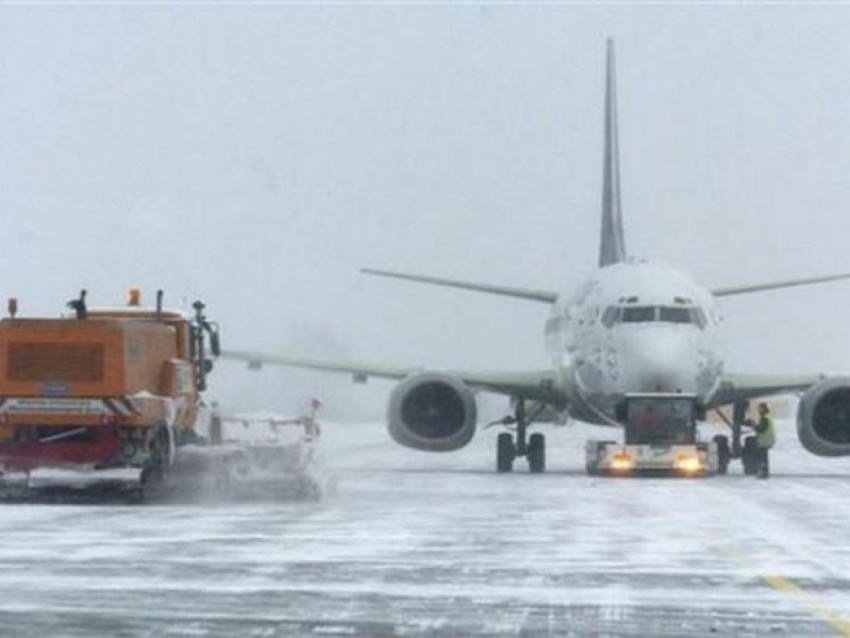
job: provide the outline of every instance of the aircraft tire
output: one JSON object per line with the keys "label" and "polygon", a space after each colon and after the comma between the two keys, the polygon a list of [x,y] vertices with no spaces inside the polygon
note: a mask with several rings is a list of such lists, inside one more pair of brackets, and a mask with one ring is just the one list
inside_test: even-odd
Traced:
{"label": "aircraft tire", "polygon": [[541,473],[545,471],[545,438],[543,434],[539,433],[535,433],[530,436],[527,457],[528,457],[529,469],[531,473]]}
{"label": "aircraft tire", "polygon": [[749,436],[745,438],[741,456],[745,476],[746,475],[753,476],[757,474],[759,467],[759,462],[758,451],[756,448],[756,437],[752,436]]}
{"label": "aircraft tire", "polygon": [[716,435],[713,439],[717,446],[718,464],[718,474],[723,475],[728,474],[728,468],[731,456],[728,436],[722,435]]}
{"label": "aircraft tire", "polygon": [[497,439],[497,472],[502,473],[511,472],[513,468],[513,463],[516,456],[516,450],[513,442],[513,438],[511,434],[507,432],[501,432]]}

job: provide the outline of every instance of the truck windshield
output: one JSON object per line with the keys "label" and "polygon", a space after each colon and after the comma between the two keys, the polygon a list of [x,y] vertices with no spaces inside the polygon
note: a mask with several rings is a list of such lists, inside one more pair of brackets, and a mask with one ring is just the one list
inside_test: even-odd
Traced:
{"label": "truck windshield", "polygon": [[629,399],[625,432],[627,444],[654,444],[659,445],[686,444],[695,443],[696,429],[693,408],[693,399],[689,397],[642,397]]}

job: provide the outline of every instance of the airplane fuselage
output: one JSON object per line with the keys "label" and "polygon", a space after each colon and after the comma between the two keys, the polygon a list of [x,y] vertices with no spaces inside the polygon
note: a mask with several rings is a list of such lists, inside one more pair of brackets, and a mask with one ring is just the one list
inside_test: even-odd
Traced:
{"label": "airplane fuselage", "polygon": [[629,261],[601,268],[573,294],[559,296],[546,327],[547,345],[553,358],[559,384],[568,397],[571,415],[582,420],[606,424],[615,424],[615,406],[630,392],[677,392],[694,394],[705,404],[717,389],[723,370],[722,360],[717,351],[717,329],[721,321],[712,294],[681,272],[651,263]]}

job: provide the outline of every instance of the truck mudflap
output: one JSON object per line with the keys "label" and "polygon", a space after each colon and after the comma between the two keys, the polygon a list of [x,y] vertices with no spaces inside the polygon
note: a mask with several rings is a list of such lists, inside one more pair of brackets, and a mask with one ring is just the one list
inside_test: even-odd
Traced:
{"label": "truck mudflap", "polygon": [[173,457],[173,432],[167,427],[124,429],[113,426],[34,426],[17,426],[16,439],[0,442],[0,500],[57,500],[79,498],[108,500],[113,496],[121,500],[152,500],[162,491]]}
{"label": "truck mudflap", "polygon": [[69,427],[47,428],[32,426],[20,426],[17,440],[0,443],[0,472],[28,472],[42,468],[55,468],[76,467],[88,469],[117,463],[124,458],[125,442],[112,428],[102,427]]}
{"label": "truck mudflap", "polygon": [[616,442],[589,440],[586,444],[586,471],[591,475],[621,476],[644,475],[662,475],[693,477],[709,476],[717,473],[718,464],[717,445],[713,442],[701,442],[690,444],[653,445],[647,444],[621,444]]}
{"label": "truck mudflap", "polygon": [[23,501],[30,502],[48,502],[91,501],[102,502],[114,500],[122,502],[136,502],[146,497],[144,471],[140,468],[123,468],[99,469],[77,467],[73,468],[38,468],[23,472],[0,472],[0,501],[9,502]]}

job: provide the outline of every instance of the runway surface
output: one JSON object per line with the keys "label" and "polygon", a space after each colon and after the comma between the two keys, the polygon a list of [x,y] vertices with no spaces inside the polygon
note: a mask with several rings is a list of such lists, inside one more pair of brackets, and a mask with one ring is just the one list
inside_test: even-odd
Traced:
{"label": "runway surface", "polygon": [[324,464],[337,481],[335,491],[320,502],[253,502],[152,505],[4,505],[0,510],[0,637],[179,636],[821,636],[850,634],[850,460],[822,460],[801,450],[790,427],[783,427],[770,481],[761,481],[739,474],[702,480],[590,478],[583,473],[583,440],[599,432],[584,426],[546,428],[550,472],[532,477],[522,468],[511,476],[493,473],[496,430],[482,432],[468,449],[453,454],[424,454],[401,449],[391,442],[380,424],[324,426]]}

